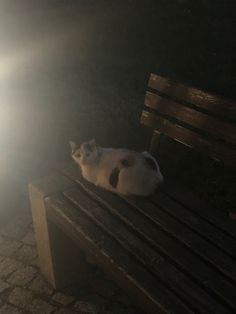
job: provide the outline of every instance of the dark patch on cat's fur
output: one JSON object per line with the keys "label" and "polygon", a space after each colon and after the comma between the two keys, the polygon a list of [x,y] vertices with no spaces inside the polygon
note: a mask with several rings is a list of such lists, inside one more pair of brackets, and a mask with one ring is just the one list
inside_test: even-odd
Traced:
{"label": "dark patch on cat's fur", "polygon": [[121,162],[122,166],[127,167],[129,167],[129,163],[128,160],[124,159],[122,159]]}
{"label": "dark patch on cat's fur", "polygon": [[150,168],[156,171],[158,170],[156,164],[152,158],[148,157],[144,157],[145,160]]}
{"label": "dark patch on cat's fur", "polygon": [[120,169],[123,168],[127,168],[133,166],[134,162],[134,159],[132,157],[128,156],[129,157],[120,160],[120,166],[113,169],[111,173],[109,178],[109,182],[113,188],[116,188],[118,184],[119,178]]}
{"label": "dark patch on cat's fur", "polygon": [[110,185],[114,188],[116,188],[118,184],[119,174],[120,172],[119,167],[118,169],[117,167],[113,169],[110,175],[109,180]]}
{"label": "dark patch on cat's fur", "polygon": [[126,168],[129,167],[133,166],[135,161],[133,157],[134,156],[127,156],[127,157],[123,159],[122,158],[120,162],[122,166]]}

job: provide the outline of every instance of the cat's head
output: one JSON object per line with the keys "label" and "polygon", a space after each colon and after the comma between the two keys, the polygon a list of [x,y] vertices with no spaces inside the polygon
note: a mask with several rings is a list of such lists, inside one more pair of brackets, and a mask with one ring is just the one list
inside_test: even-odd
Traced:
{"label": "cat's head", "polygon": [[72,157],[77,164],[81,166],[92,164],[94,162],[95,162],[98,156],[98,151],[95,140],[94,139],[87,142],[82,143],[80,147],[74,142],[72,141],[68,142],[70,143]]}

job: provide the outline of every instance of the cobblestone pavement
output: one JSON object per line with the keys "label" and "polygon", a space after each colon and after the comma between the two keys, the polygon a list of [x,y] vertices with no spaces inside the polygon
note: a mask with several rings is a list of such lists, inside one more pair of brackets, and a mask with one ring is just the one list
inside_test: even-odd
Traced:
{"label": "cobblestone pavement", "polygon": [[133,305],[134,303],[126,294],[104,275],[100,270],[92,266],[88,271],[86,275],[86,279],[83,284],[69,287],[61,291],[54,290],[45,281],[41,275],[38,267],[37,252],[30,210],[28,204],[25,208],[21,209],[5,226],[0,229],[0,314],[25,314],[29,313],[40,314],[74,314],[78,313],[83,314],[122,314],[142,314],[142,312]]}

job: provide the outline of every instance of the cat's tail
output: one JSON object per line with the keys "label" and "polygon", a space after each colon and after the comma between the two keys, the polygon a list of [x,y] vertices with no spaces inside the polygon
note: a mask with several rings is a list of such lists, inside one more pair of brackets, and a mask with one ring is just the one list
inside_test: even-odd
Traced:
{"label": "cat's tail", "polygon": [[149,167],[153,169],[154,170],[159,171],[159,166],[156,160],[149,152],[145,151],[141,153],[143,154],[141,155],[143,155],[145,160]]}
{"label": "cat's tail", "polygon": [[155,171],[156,171],[159,178],[160,183],[163,182],[163,176],[161,172],[158,164],[157,161],[149,152],[145,151],[141,153],[143,154],[145,160],[149,167],[153,169]]}

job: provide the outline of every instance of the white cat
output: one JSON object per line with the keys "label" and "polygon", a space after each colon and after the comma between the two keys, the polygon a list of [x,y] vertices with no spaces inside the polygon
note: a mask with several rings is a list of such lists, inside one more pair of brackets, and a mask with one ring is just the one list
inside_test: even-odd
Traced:
{"label": "white cat", "polygon": [[125,149],[101,148],[103,147],[96,146],[95,140],[83,143],[79,148],[74,142],[69,142],[72,150],[72,157],[74,160],[80,167],[83,177],[90,182],[98,186],[116,193],[124,195],[141,195],[146,196],[154,192],[158,185],[163,181],[163,177],[161,173],[157,162],[154,157],[147,152],[140,153]]}

